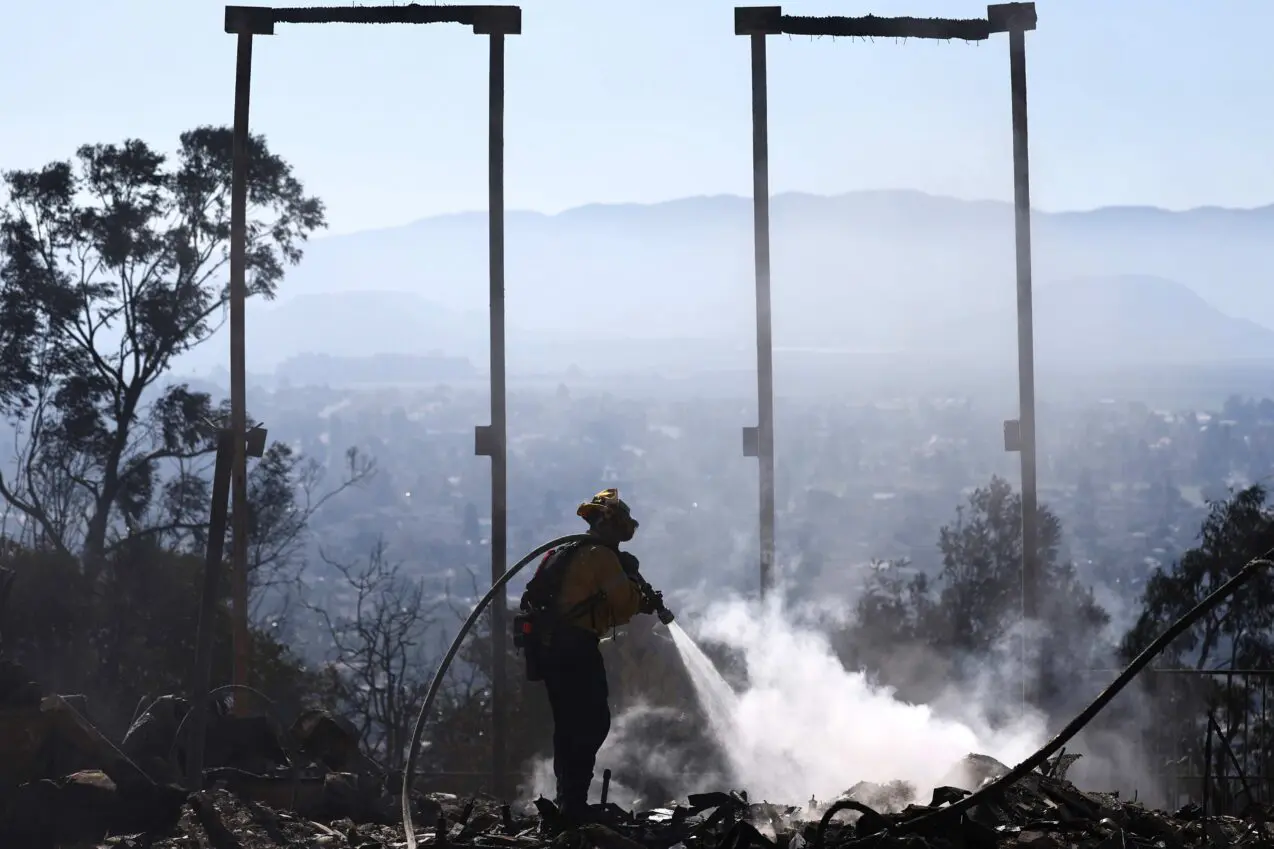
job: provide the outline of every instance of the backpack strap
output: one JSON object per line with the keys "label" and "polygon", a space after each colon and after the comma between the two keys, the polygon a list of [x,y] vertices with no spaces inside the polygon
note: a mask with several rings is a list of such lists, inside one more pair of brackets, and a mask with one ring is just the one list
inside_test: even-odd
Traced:
{"label": "backpack strap", "polygon": [[559,595],[567,566],[578,550],[580,543],[573,542],[546,552],[522,595],[520,606],[524,611],[539,612],[552,609]]}
{"label": "backpack strap", "polygon": [[573,542],[545,553],[521,598],[520,607],[523,611],[541,616],[552,623],[569,622],[589,612],[605,598],[605,593],[600,591],[579,602],[566,611],[556,612],[556,603],[566,571],[575,555],[579,552],[582,542]]}

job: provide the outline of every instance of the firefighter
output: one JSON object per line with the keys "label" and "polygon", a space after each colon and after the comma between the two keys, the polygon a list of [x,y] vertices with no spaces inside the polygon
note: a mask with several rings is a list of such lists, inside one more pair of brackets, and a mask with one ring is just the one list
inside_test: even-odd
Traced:
{"label": "firefighter", "polygon": [[618,547],[631,539],[639,525],[615,489],[607,489],[579,506],[576,513],[588,523],[591,541],[549,552],[523,596],[523,610],[542,612],[536,626],[540,634],[535,652],[539,675],[545,684],[554,722],[553,746],[558,808],[569,821],[584,821],[588,815],[588,797],[597,754],[610,731],[609,687],[599,642],[610,630],[628,623],[636,614],[666,611],[659,595],[639,575],[637,558]]}

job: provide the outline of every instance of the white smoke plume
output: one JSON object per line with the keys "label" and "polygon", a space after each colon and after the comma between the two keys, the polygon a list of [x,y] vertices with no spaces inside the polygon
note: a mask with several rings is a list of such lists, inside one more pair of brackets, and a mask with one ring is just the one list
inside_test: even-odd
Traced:
{"label": "white smoke plume", "polygon": [[[798,805],[813,797],[821,802],[837,798],[860,781],[885,785],[903,781],[916,792],[911,801],[927,802],[931,788],[950,783],[973,790],[979,778],[960,771],[966,754],[983,754],[1011,767],[1035,751],[1048,737],[1044,718],[1005,695],[1014,693],[1022,647],[1014,628],[990,656],[976,664],[972,684],[966,668],[961,680],[943,684],[929,704],[910,704],[860,671],[845,669],[832,647],[828,634],[844,626],[843,603],[825,608],[787,605],[777,594],[770,602],[734,599],[679,610],[679,619],[701,644],[721,646],[741,661],[745,682],[734,692],[688,636],[679,647],[696,688],[700,710],[705,714],[726,758],[721,773],[696,771],[691,758],[666,731],[684,719],[684,710],[638,705],[615,717],[610,736],[599,757],[592,798],[599,801],[602,767],[615,769],[609,798],[625,807],[659,806],[671,801],[635,786],[642,781],[671,790],[671,798],[683,798],[690,793],[731,788],[746,790],[753,799]],[[1129,729],[1129,740],[1088,729],[1067,748],[1084,754],[1071,776],[1095,781],[1098,789],[1126,789],[1147,796],[1152,782]],[[538,765],[533,792],[553,796],[551,764],[546,760]]]}
{"label": "white smoke plume", "polygon": [[[817,610],[788,608],[779,599],[766,603],[733,599],[708,605],[695,617],[690,610],[678,620],[692,622],[695,639],[724,646],[743,660],[747,683],[735,694],[715,673],[706,657],[679,640],[700,701],[726,757],[729,775],[685,775],[677,750],[646,730],[662,719],[675,719],[667,709],[634,708],[617,717],[598,763],[599,778],[603,765],[624,765],[616,774],[654,776],[682,799],[687,793],[730,787],[746,790],[752,799],[798,804],[812,797],[821,801],[834,799],[859,782],[907,782],[925,803],[932,787],[965,781],[951,771],[970,753],[985,754],[1011,766],[1033,752],[1045,739],[1044,721],[1032,712],[994,728],[987,717],[988,690],[948,687],[933,706],[904,703],[891,689],[873,684],[862,672],[846,669],[834,653]],[[664,804],[616,781],[611,784],[611,800],[623,805]],[[552,797],[551,767],[539,764],[532,790]],[[600,779],[593,785],[593,801],[600,795]]]}
{"label": "white smoke plume", "polygon": [[873,685],[862,672],[847,670],[838,660],[824,632],[778,600],[766,604],[733,600],[709,606],[702,617],[696,637],[725,645],[743,656],[748,684],[738,695],[734,716],[720,729],[736,782],[755,798],[781,802],[834,798],[859,781],[885,783],[901,779],[923,794],[950,779],[950,769],[969,753],[985,754],[1012,765],[1033,752],[1044,740],[1045,730],[1040,716],[1026,713],[1005,727],[993,728],[987,719],[986,694],[950,688],[940,701],[943,709],[904,703],[890,689]]}

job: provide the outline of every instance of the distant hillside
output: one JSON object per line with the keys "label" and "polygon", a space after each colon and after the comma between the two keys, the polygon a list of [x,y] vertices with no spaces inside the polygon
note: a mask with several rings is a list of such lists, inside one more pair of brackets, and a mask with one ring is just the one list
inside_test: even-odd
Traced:
{"label": "distant hillside", "polygon": [[1224,314],[1182,283],[1150,276],[1124,275],[1115,277],[1089,278],[1041,287],[1036,300],[1040,329],[1036,340],[1042,355],[1105,362],[1115,360],[1148,364],[1263,359],[1274,357],[1274,331],[1253,321]]}
{"label": "distant hillside", "polygon": [[[1187,287],[1174,281],[1143,274],[1078,279],[1041,285],[1034,293],[1036,359],[1042,367],[1073,365],[1138,365],[1228,362],[1274,358],[1274,331],[1248,320],[1227,316],[1214,308]],[[934,329],[935,348],[957,352],[969,357],[996,356],[1016,357],[1017,311],[1014,305],[949,321]]]}
{"label": "distant hillside", "polygon": [[[696,197],[654,205],[594,205],[551,215],[511,212],[507,221],[507,304],[510,339],[525,340],[524,352],[574,349],[586,340],[607,339],[649,350],[663,340],[708,340],[743,352],[753,343],[752,203],[746,197]],[[919,341],[959,316],[1012,314],[1015,293],[1012,206],[996,202],[968,202],[911,192],[863,192],[831,197],[785,193],[772,199],[775,340],[781,345],[903,351],[927,348]],[[1227,318],[1234,315],[1274,328],[1274,289],[1265,282],[1274,270],[1274,207],[1251,210],[1110,208],[1078,213],[1034,214],[1034,251],[1040,310],[1057,308],[1056,333],[1087,326],[1086,348],[1105,346],[1103,356],[1140,358],[1151,349],[1215,360],[1269,344],[1259,327]],[[284,283],[282,303],[251,307],[248,339],[259,367],[305,351],[346,355],[443,351],[477,359],[485,354],[488,291],[485,213],[428,218],[405,226],[316,240]],[[1171,327],[1190,342],[1158,340]],[[1055,330],[1042,323],[1041,344]],[[1124,282],[1083,284],[1083,279]]]}

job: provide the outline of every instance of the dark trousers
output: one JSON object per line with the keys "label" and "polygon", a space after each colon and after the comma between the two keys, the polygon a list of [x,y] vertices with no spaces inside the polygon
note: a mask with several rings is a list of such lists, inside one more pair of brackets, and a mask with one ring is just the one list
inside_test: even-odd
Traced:
{"label": "dark trousers", "polygon": [[542,671],[554,722],[554,771],[557,782],[557,803],[568,815],[585,811],[597,754],[609,733],[611,717],[608,702],[608,686],[603,659],[599,649],[597,636],[581,629],[564,626],[555,632],[542,657]]}

